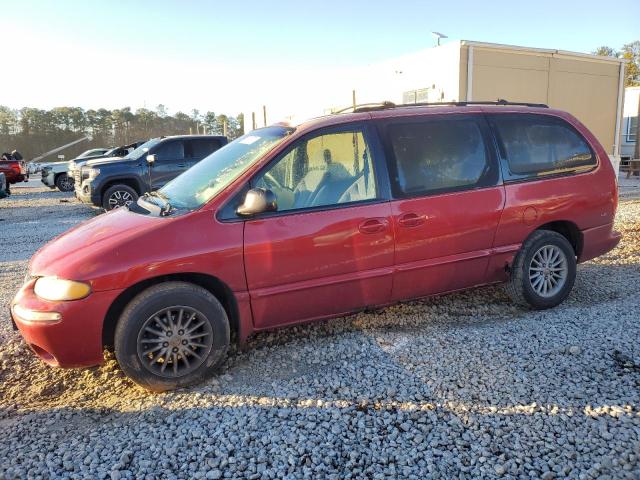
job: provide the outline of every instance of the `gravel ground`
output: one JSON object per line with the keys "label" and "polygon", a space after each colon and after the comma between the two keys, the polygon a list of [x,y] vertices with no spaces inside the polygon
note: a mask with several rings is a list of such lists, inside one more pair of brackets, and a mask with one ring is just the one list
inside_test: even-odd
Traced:
{"label": "gravel ground", "polygon": [[570,298],[560,307],[544,312],[523,311],[513,307],[499,286],[389,307],[380,311],[255,336],[246,351],[232,354],[220,376],[199,387],[152,396],[126,380],[110,354],[104,366],[85,370],[52,369],[37,361],[10,327],[6,306],[22,280],[28,259],[44,242],[77,222],[97,214],[65,194],[34,188],[14,190],[12,198],[0,201],[0,439],[0,478],[262,478],[581,478],[640,478],[640,328],[638,312],[640,289],[640,196],[634,188],[621,201],[616,227],[625,234],[622,245],[606,256],[579,266],[577,283]]}

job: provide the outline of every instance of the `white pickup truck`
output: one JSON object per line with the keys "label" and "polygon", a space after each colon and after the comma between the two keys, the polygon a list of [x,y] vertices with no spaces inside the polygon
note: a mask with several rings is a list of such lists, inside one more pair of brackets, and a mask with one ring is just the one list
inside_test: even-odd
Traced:
{"label": "white pickup truck", "polygon": [[[53,189],[57,187],[60,191],[67,192],[74,190],[74,185],[73,176],[68,175],[69,160],[60,162],[43,163],[41,170],[41,179],[42,183]],[[106,154],[111,149],[104,148],[96,148],[85,151],[74,160],[99,158]]]}

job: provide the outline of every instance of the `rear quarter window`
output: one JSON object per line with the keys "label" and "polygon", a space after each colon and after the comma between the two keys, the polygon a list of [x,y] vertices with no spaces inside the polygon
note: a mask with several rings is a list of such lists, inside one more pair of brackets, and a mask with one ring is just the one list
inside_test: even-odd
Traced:
{"label": "rear quarter window", "polygon": [[201,159],[209,155],[215,151],[220,148],[220,141],[216,139],[195,139],[190,141],[191,155],[194,159]]}
{"label": "rear quarter window", "polygon": [[596,156],[584,138],[567,122],[556,117],[527,114],[497,114],[490,116],[490,121],[494,129],[503,159],[504,175],[505,180],[518,180],[548,175],[588,171],[596,165]]}

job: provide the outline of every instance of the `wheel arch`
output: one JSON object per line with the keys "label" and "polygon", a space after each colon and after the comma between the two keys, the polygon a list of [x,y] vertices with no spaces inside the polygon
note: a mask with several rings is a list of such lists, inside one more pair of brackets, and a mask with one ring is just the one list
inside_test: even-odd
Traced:
{"label": "wheel arch", "polygon": [[581,257],[583,246],[583,237],[582,233],[576,224],[567,220],[549,222],[538,227],[535,231],[544,230],[553,231],[560,234],[566,238],[573,248],[577,258]]}
{"label": "wheel arch", "polygon": [[103,184],[100,188],[100,198],[102,199],[106,191],[112,186],[120,184],[128,186],[132,188],[139,195],[143,194],[143,190],[139,181],[132,177],[121,177],[117,178],[110,179]]}
{"label": "wheel arch", "polygon": [[168,281],[181,281],[194,284],[206,289],[218,299],[224,308],[229,320],[232,340],[238,340],[240,332],[240,321],[237,301],[231,289],[217,277],[207,274],[194,272],[165,275],[149,278],[132,285],[123,291],[111,304],[104,318],[102,334],[102,342],[104,346],[113,347],[115,331],[117,323],[121,314],[129,302],[140,293],[150,287]]}

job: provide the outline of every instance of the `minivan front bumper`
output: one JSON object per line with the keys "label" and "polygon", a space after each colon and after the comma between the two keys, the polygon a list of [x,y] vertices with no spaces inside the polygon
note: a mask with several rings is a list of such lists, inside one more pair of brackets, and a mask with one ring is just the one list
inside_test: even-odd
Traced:
{"label": "minivan front bumper", "polygon": [[11,317],[26,342],[41,359],[51,366],[66,367],[81,367],[97,365],[103,362],[103,323],[109,307],[122,290],[112,290],[92,293],[82,300],[51,302],[37,297],[33,289],[36,280],[32,279],[23,285],[11,303]]}

